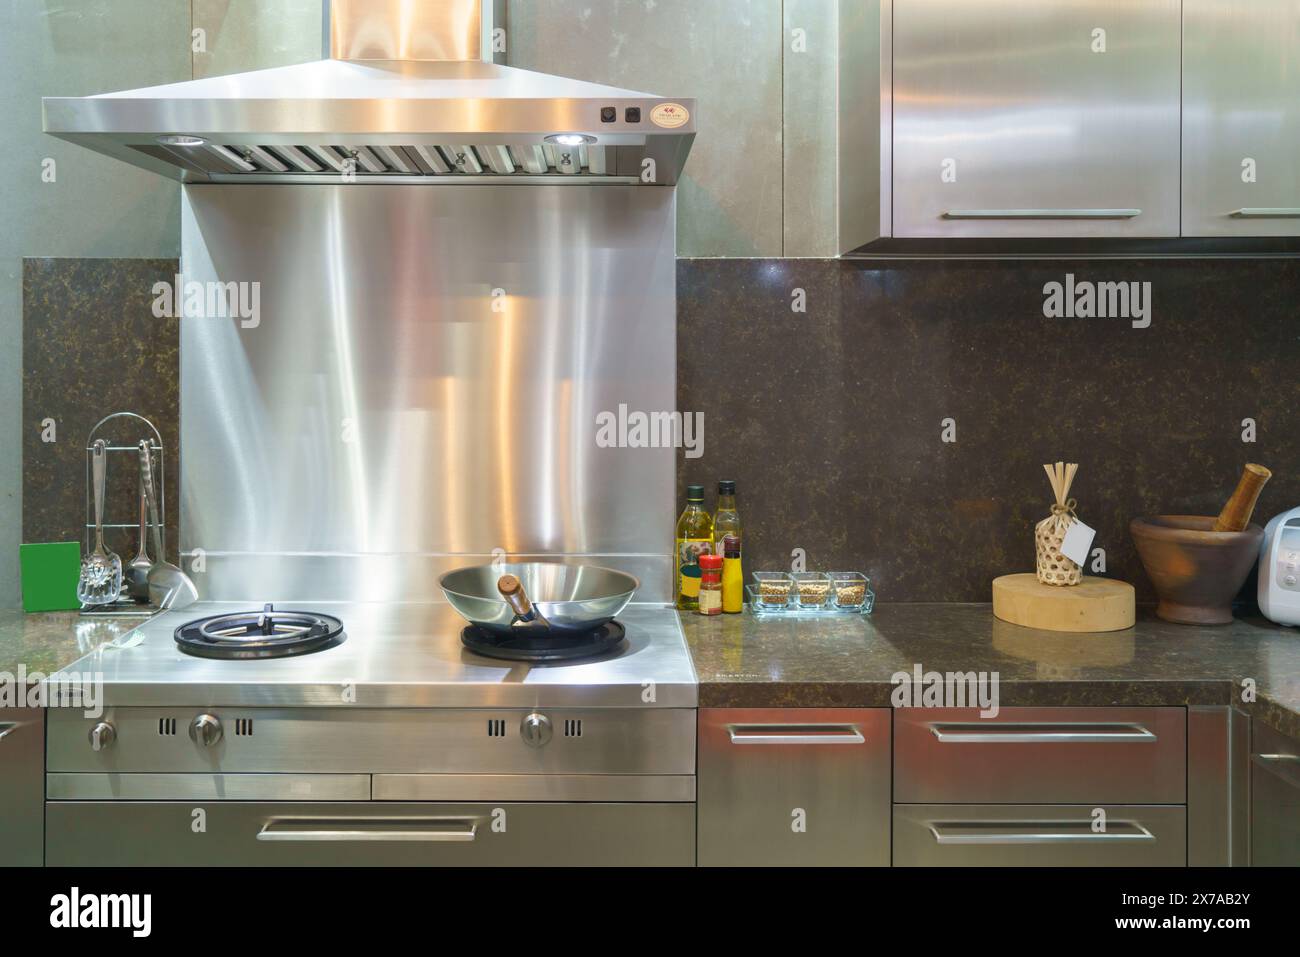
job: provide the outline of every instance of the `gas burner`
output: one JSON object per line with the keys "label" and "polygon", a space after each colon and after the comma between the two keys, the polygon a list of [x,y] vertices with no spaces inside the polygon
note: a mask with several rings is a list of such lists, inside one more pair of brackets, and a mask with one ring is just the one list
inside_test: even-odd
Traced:
{"label": "gas burner", "polygon": [[591,632],[533,635],[523,634],[499,635],[471,625],[463,630],[461,638],[464,645],[478,654],[493,658],[543,663],[569,660],[594,656],[609,650],[621,643],[625,636],[625,627],[617,621],[611,621]]}
{"label": "gas burner", "polygon": [[335,617],[302,611],[275,611],[269,602],[260,612],[250,611],[208,617],[188,622],[175,629],[174,639],[182,651],[198,657],[222,659],[258,659],[287,657],[311,653],[333,646],[342,640],[343,623]]}

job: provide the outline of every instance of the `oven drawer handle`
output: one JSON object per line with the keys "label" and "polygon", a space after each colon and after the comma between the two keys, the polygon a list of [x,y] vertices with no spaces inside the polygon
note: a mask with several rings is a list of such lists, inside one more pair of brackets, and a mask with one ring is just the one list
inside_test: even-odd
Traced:
{"label": "oven drawer handle", "polygon": [[1288,754],[1254,754],[1253,761],[1256,765],[1274,775],[1292,788],[1300,788],[1300,756]]}
{"label": "oven drawer handle", "polygon": [[1300,218],[1300,208],[1293,208],[1278,207],[1274,208],[1239,208],[1228,215],[1235,218]]}
{"label": "oven drawer handle", "polygon": [[9,722],[0,722],[0,741],[2,741],[11,734],[17,730],[19,726],[17,723]]}
{"label": "oven drawer handle", "polygon": [[849,724],[810,724],[806,725],[737,725],[728,727],[731,744],[739,745],[810,745],[819,744],[842,745],[848,744],[855,745],[865,743],[865,738],[857,726]]}
{"label": "oven drawer handle", "polygon": [[945,219],[1003,220],[1061,220],[1084,219],[1132,219],[1141,215],[1142,210],[1134,208],[1063,208],[1059,209],[959,209],[947,210],[942,214]]}
{"label": "oven drawer handle", "polygon": [[1105,832],[1092,832],[1090,824],[1084,822],[1072,828],[1068,822],[929,822],[928,827],[937,844],[958,845],[996,845],[1087,844],[1147,842],[1156,842],[1156,836],[1138,822],[1116,822]]}
{"label": "oven drawer handle", "polygon": [[338,820],[289,819],[272,820],[266,823],[257,835],[257,841],[282,842],[424,842],[465,843],[474,841],[477,833],[477,822],[473,820],[453,819],[394,819],[362,818]]}
{"label": "oven drawer handle", "polygon": [[938,742],[958,744],[997,744],[1010,743],[1035,744],[1118,743],[1151,743],[1158,740],[1157,735],[1141,725],[1124,723],[1075,725],[1003,724],[991,727],[986,723],[934,723],[928,727]]}

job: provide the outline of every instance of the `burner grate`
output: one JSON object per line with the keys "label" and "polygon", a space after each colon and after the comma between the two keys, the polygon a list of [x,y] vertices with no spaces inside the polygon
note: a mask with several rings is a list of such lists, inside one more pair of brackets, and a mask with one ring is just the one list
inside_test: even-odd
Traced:
{"label": "burner grate", "polygon": [[269,602],[260,610],[213,616],[185,623],[176,629],[174,637],[179,648],[186,653],[200,657],[224,659],[258,659],[288,657],[318,651],[336,644],[343,639],[343,623],[336,617],[303,611],[276,611]]}

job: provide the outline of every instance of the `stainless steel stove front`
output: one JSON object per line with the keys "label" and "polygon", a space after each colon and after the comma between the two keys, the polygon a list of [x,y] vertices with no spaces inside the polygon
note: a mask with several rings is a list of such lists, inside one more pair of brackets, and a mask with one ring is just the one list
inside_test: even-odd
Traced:
{"label": "stainless steel stove front", "polygon": [[47,748],[47,863],[67,865],[388,864],[693,864],[695,834],[695,713],[693,709],[210,709],[116,707],[93,719],[70,709],[50,711]]}

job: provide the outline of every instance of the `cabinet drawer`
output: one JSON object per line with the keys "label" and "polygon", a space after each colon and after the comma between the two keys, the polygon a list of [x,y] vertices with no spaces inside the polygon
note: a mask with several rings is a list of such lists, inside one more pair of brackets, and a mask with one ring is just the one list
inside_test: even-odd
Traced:
{"label": "cabinet drawer", "polygon": [[1181,867],[1186,865],[1186,813],[1183,807],[1105,806],[1105,831],[1094,831],[1094,806],[898,805],[894,809],[894,864],[900,866],[1147,866]]}
{"label": "cabinet drawer", "polygon": [[981,719],[977,709],[900,709],[894,720],[895,781],[894,800],[899,803],[1049,803],[1184,804],[1186,791],[1186,709],[1176,707],[1121,709],[1003,708],[995,719]]}
{"label": "cabinet drawer", "polygon": [[40,866],[42,862],[44,739],[44,711],[40,709],[0,709],[0,866]]}
{"label": "cabinet drawer", "polygon": [[699,863],[706,866],[889,866],[890,711],[886,709],[704,709],[700,710],[698,779]]}
{"label": "cabinet drawer", "polygon": [[[324,803],[307,804],[152,802],[60,802],[47,805],[47,862],[53,866],[501,866],[690,866],[694,859],[694,807],[690,804],[395,804]],[[205,813],[205,831],[194,833],[195,809]]]}
{"label": "cabinet drawer", "polygon": [[1251,865],[1256,866],[1300,866],[1300,743],[1263,726],[1257,720],[1253,733],[1251,773]]}

